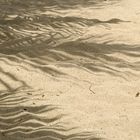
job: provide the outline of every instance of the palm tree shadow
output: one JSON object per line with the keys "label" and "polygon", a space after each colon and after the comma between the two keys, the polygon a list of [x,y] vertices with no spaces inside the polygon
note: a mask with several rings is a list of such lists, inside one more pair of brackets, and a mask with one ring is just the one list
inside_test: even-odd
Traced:
{"label": "palm tree shadow", "polygon": [[70,139],[73,140],[77,139],[78,140],[84,140],[89,139],[94,140],[98,140],[100,139],[96,138],[93,132],[84,132],[74,133],[75,128],[66,128],[61,121],[62,119],[66,114],[61,114],[59,110],[62,109],[56,105],[47,104],[43,105],[31,104],[31,105],[28,103],[35,95],[34,91],[30,90],[25,90],[21,89],[23,90],[7,91],[1,91],[0,94],[0,139],[3,140],[25,140],[23,139],[32,140],[56,140],[54,139],[66,140]]}
{"label": "palm tree shadow", "polygon": [[[55,8],[72,8],[81,5],[89,6],[91,3],[84,0],[80,2],[77,0],[73,1],[69,0],[68,1],[62,0],[39,0],[41,1],[33,0],[23,0],[25,1],[17,0],[14,1],[10,0],[4,0],[0,5],[0,31],[2,32],[0,35],[0,62],[4,62],[7,66],[13,65],[12,61],[19,63],[23,62],[31,66],[32,68],[37,69],[54,76],[69,74],[50,66],[57,63],[57,65],[65,63],[74,64],[80,67],[95,73],[106,73],[115,76],[123,77],[121,69],[126,67],[130,70],[140,71],[139,63],[132,63],[124,59],[119,59],[109,55],[117,52],[132,57],[138,58],[140,54],[138,53],[140,49],[138,46],[134,47],[122,44],[115,44],[111,45],[105,44],[89,43],[85,41],[78,40],[72,41],[77,35],[81,35],[81,30],[76,27],[81,25],[85,27],[92,26],[99,24],[117,24],[124,21],[116,19],[112,19],[108,21],[101,21],[97,19],[89,20],[83,18],[67,17],[56,16],[58,17],[46,16],[40,13],[47,9],[51,12],[56,12]],[[13,81],[19,82],[21,86],[16,89],[9,84],[7,80],[1,78],[0,83],[6,87],[7,91],[0,91],[0,139],[5,140],[7,139],[12,140],[57,140],[55,139],[64,140],[98,140],[101,138],[96,138],[93,132],[89,132],[69,133],[70,131],[74,131],[75,128],[67,129],[61,123],[61,119],[65,116],[59,112],[58,106],[48,104],[40,105],[33,104],[29,105],[27,103],[31,101],[34,91],[29,92],[23,89],[29,87],[26,82],[16,77],[11,73],[6,71],[0,66],[0,73],[6,77]],[[52,112],[57,114],[51,117],[47,116]],[[26,67],[22,66],[22,68],[31,71],[31,70]],[[91,4],[96,4],[96,1]],[[55,7],[53,10],[52,7]]]}
{"label": "palm tree shadow", "polygon": [[[125,75],[123,75],[123,69],[127,68],[127,69],[131,71],[131,70],[136,71],[136,72],[140,70],[140,67],[138,59],[140,55],[139,53],[140,49],[140,47],[138,46],[134,46],[122,44],[113,44],[111,45],[103,43],[104,44],[90,43],[85,43],[80,41],[75,41],[73,42],[69,42],[61,44],[56,47],[49,50],[48,53],[54,53],[56,56],[55,60],[71,62],[76,64],[81,67],[85,68],[93,72],[98,72],[107,73],[113,76],[116,76],[125,77]],[[132,63],[132,62],[125,59],[125,57],[123,58],[119,58],[115,56],[112,55],[116,53],[120,53],[118,54],[126,56],[130,58],[135,58],[136,62]],[[131,75],[135,75],[134,73]],[[130,72],[129,72],[130,74],[132,73]]]}
{"label": "palm tree shadow", "polygon": [[[7,11],[3,11],[5,12],[4,16],[1,16],[0,23],[0,30],[3,32],[0,35],[0,47],[1,57],[0,61],[5,61],[6,64],[5,58],[11,61],[18,62],[22,61],[27,60],[26,63],[35,69],[38,69],[53,76],[60,75],[65,75],[65,73],[61,71],[56,68],[50,66],[51,64],[58,63],[68,62],[75,64],[80,67],[90,71],[95,72],[106,73],[114,76],[125,77],[123,69],[128,68],[127,74],[131,74],[131,70],[138,71],[140,70],[139,63],[132,63],[124,59],[117,58],[113,56],[108,56],[118,52],[129,57],[133,57],[137,58],[140,56],[138,52],[140,50],[138,46],[134,47],[128,45],[120,44],[115,44],[109,45],[108,42],[100,44],[94,43],[89,43],[84,40],[77,39],[74,41],[72,41],[75,37],[84,35],[81,31],[83,27],[87,27],[91,26],[100,25],[104,26],[108,24],[118,24],[125,21],[117,19],[113,19],[106,21],[101,21],[98,19],[89,19],[74,17],[66,17],[45,15],[40,13],[41,9],[45,9],[46,5],[48,6],[53,6],[55,10],[55,5],[59,5],[61,8],[61,4],[68,8],[77,4],[81,5],[90,4],[93,2],[89,1],[71,1],[65,2],[64,0],[54,1],[50,1],[41,0],[40,2],[31,0],[21,1],[17,0],[15,1],[10,0],[2,2],[3,6],[7,7]],[[6,82],[1,79],[0,82],[8,88],[10,89]],[[14,17],[9,17],[10,14],[18,14]],[[93,4],[98,3],[96,0]],[[12,74],[8,76],[13,77]],[[54,9],[51,8],[47,10]],[[101,0],[100,3],[103,1]]]}
{"label": "palm tree shadow", "polygon": [[86,7],[93,6],[96,8],[100,8],[105,5],[110,4],[118,3],[118,1],[117,0],[108,2],[109,3],[105,3],[105,0],[94,0],[96,1],[86,0],[79,1],[77,0],[73,1],[69,0],[67,2],[64,0],[39,0],[41,1],[35,0],[27,0],[23,1],[17,0],[2,0],[0,3],[0,8],[1,16],[6,16],[4,15],[13,13],[11,14],[32,13],[34,9],[40,12],[42,12],[48,10],[48,9],[54,11],[51,9],[55,8],[64,9],[69,9],[76,8],[78,6]]}
{"label": "palm tree shadow", "polygon": [[[113,56],[113,54],[118,53],[122,55],[124,55],[130,58],[135,58],[136,60],[140,57],[139,50],[140,50],[139,46],[133,46],[122,44],[116,44],[110,45],[106,44],[88,43],[84,43],[78,40],[64,43],[58,45],[54,47],[48,46],[48,40],[41,41],[38,45],[37,40],[34,40],[28,49],[18,50],[17,52],[4,49],[4,51],[0,51],[5,54],[9,51],[9,54],[3,57],[6,57],[12,61],[17,61],[18,63],[18,59],[22,60],[26,59],[32,62],[26,62],[27,64],[36,69],[39,69],[53,76],[60,75],[66,75],[66,73],[64,73],[56,68],[50,66],[50,64],[57,63],[59,64],[64,62],[65,63],[71,63],[75,64],[80,67],[91,71],[94,72],[106,73],[113,76],[117,76],[125,78],[127,74],[129,74],[136,75],[133,73],[131,73],[131,70],[135,71],[139,71],[140,70],[140,66],[138,62],[139,61],[137,61],[133,63],[129,61],[124,58],[118,58],[115,56]],[[13,54],[18,57],[17,58],[12,60],[12,56],[9,55]],[[129,69],[124,73],[123,69],[125,69],[125,68]],[[30,41],[29,44],[31,44]]]}
{"label": "palm tree shadow", "polygon": [[[0,74],[3,75],[1,76],[5,78],[0,78],[0,83],[7,89],[5,90],[12,91],[16,90],[20,88],[26,87],[30,88],[29,87],[26,82],[22,80],[19,78],[18,78],[13,74],[9,72],[5,72],[5,71],[1,66],[0,69]],[[17,87],[14,87],[11,83],[10,85],[10,81],[9,83],[7,79],[14,81],[12,82],[15,83],[13,82],[18,83]]]}
{"label": "palm tree shadow", "polygon": [[[126,78],[128,74],[130,74],[136,76],[134,72],[138,72],[140,69],[140,67],[138,59],[140,55],[139,53],[140,47],[138,46],[133,46],[122,44],[116,44],[110,45],[106,44],[86,43],[84,43],[76,41],[71,41],[73,42],[69,42],[63,43],[52,48],[52,47],[49,48],[45,46],[45,43],[40,44],[40,47],[32,50],[32,52],[25,51],[21,52],[25,55],[23,56],[28,56],[28,59],[38,65],[32,65],[32,66],[38,68],[47,72],[49,72],[49,67],[45,66],[52,63],[63,64],[63,62],[72,65],[70,64],[75,64],[80,67],[92,71],[90,72],[101,73],[106,73],[113,76],[117,76],[119,77]],[[116,53],[126,56],[130,58],[135,58],[136,62],[131,62],[124,58],[119,58],[115,56],[112,55]],[[57,74],[59,75],[64,73],[60,71],[58,72],[57,70],[50,68],[50,73],[51,71],[53,72],[54,70],[54,75]],[[42,65],[40,67],[38,64]],[[127,71],[124,70],[127,68]],[[131,72],[133,69],[133,73]]]}
{"label": "palm tree shadow", "polygon": [[[93,26],[97,24],[104,24],[108,23],[112,24],[116,24],[123,21],[118,19],[114,19],[107,21],[101,21],[97,19],[88,20],[83,18],[65,17],[53,17],[40,14],[42,15],[32,16],[32,20],[24,18],[22,19],[20,16],[12,20],[12,22],[7,22],[8,25],[2,26],[1,24],[0,28],[7,38],[0,45],[0,53],[5,55],[1,57],[6,58],[17,62],[22,60],[30,60],[25,62],[35,69],[39,69],[42,71],[54,76],[59,75],[64,75],[66,74],[56,68],[49,66],[51,64],[65,62],[70,62],[77,65],[82,68],[84,68],[93,72],[107,73],[108,74],[125,78],[124,70],[123,69],[127,68],[126,74],[133,74],[130,70],[139,71],[140,69],[138,61],[136,63],[132,63],[122,58],[118,58],[113,56],[114,53],[119,53],[126,56],[130,58],[136,58],[137,60],[140,55],[139,52],[140,49],[139,46],[134,46],[122,44],[112,44],[109,42],[99,44],[97,43],[88,43],[88,41],[83,39],[76,39],[75,41],[71,41],[71,37],[76,37],[77,34],[81,34],[79,29],[75,26],[81,24],[84,26]],[[29,32],[25,32],[29,30],[33,30],[37,35],[33,36]],[[19,22],[14,23],[14,20]],[[9,28],[10,25],[13,29]],[[0,61],[4,61],[2,58]],[[38,32],[44,30],[40,33]]]}

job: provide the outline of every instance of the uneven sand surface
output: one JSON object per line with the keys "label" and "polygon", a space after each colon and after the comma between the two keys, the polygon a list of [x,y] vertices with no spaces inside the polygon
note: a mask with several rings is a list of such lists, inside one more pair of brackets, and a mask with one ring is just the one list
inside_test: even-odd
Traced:
{"label": "uneven sand surface", "polygon": [[[0,140],[98,140],[102,139],[113,140],[140,140],[140,38],[140,3],[138,0],[106,1],[95,4],[78,3],[76,0],[73,5],[73,1],[66,3],[60,0],[53,2],[47,3],[43,1],[34,3],[30,0],[32,6],[26,1],[27,5],[17,0],[11,4],[3,2],[0,7],[5,6],[18,6],[12,12],[7,8],[8,17],[1,17],[0,22]],[[63,6],[55,6],[62,3]]]}

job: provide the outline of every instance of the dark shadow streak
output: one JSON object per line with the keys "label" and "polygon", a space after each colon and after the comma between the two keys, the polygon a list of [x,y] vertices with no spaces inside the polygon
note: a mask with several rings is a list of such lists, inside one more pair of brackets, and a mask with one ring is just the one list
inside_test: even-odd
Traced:
{"label": "dark shadow streak", "polygon": [[[47,104],[49,105],[44,105],[36,106],[38,105],[29,106],[20,104],[16,104],[12,105],[8,104],[5,106],[1,105],[5,102],[6,105],[7,101],[7,98],[12,97],[16,97],[14,98],[16,99],[11,102],[16,102],[16,100],[17,96],[13,96],[19,94],[22,98],[22,96],[26,95],[27,100],[23,101],[26,103],[33,95],[34,97],[34,92],[32,92],[32,95],[28,96],[27,95],[28,90],[24,91],[25,90],[16,90],[15,92],[3,91],[0,92],[0,98],[1,96],[0,105],[0,127],[1,131],[0,132],[0,136],[1,140],[4,140],[9,138],[9,140],[21,140],[25,139],[30,140],[53,140],[57,139],[64,140],[70,140],[68,139],[75,140],[90,140],[100,140],[100,138],[96,138],[92,132],[83,132],[75,133],[73,132],[75,128],[65,128],[61,122],[61,118],[65,116],[65,115],[59,113],[59,109],[61,109],[60,107],[53,105]],[[55,116],[50,118],[47,114],[51,113],[52,112],[56,114]],[[69,134],[71,131],[74,133]]]}

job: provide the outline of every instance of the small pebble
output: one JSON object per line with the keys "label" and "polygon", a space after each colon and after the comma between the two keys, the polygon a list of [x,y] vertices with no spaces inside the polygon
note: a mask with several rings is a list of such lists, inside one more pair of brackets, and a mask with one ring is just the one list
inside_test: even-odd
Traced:
{"label": "small pebble", "polygon": [[136,96],[134,97],[139,97],[140,96],[140,92],[137,92]]}

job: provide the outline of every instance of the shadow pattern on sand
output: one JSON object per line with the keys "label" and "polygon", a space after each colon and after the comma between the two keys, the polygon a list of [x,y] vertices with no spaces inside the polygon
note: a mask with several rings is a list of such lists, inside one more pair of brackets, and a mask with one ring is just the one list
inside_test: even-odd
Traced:
{"label": "shadow pattern on sand", "polygon": [[39,98],[39,96],[42,96],[39,91],[35,91],[31,89],[22,87],[21,88],[11,91],[0,91],[0,139],[3,140],[25,140],[23,139],[32,140],[84,140],[86,139],[91,140],[98,140],[100,139],[95,137],[94,133],[90,132],[82,132],[76,133],[72,132],[77,128],[66,128],[61,122],[61,118],[65,116],[65,115],[60,113],[60,111],[58,111],[62,108],[51,104],[37,105],[36,101],[33,103],[32,101],[34,97]]}
{"label": "shadow pattern on sand", "polygon": [[[140,63],[139,59],[140,55],[140,46],[134,46],[123,44],[113,44],[110,41],[100,44],[96,42],[91,43],[86,39],[81,39],[87,28],[94,26],[100,26],[104,27],[109,26],[112,24],[120,24],[126,22],[122,20],[114,18],[106,21],[103,21],[99,19],[88,19],[76,17],[65,17],[61,15],[59,10],[66,9],[64,8],[71,9],[80,6],[102,5],[103,0],[93,1],[92,0],[88,1],[83,0],[79,2],[78,0],[71,0],[67,1],[63,0],[23,0],[25,1],[17,0],[0,0],[0,63],[9,66],[18,66],[28,71],[34,71],[38,69],[46,73],[55,77],[58,75],[67,75],[69,74],[59,70],[57,66],[66,67],[74,67],[86,70],[92,73],[103,73],[115,76],[126,78],[127,75],[135,75],[130,71],[132,70],[136,72],[140,70]],[[17,77],[12,73],[5,71],[1,65],[0,67],[0,83],[7,88],[5,91],[0,91],[0,139],[5,140],[6,138],[10,140],[25,140],[23,139],[36,140],[100,140],[95,137],[93,133],[87,132],[72,133],[71,130],[76,128],[66,129],[61,122],[61,118],[64,117],[62,113],[55,114],[53,118],[47,115],[52,112],[56,113],[60,109],[55,105],[46,104],[38,105],[31,100],[43,95],[38,95],[39,91],[29,90],[29,87],[26,82]],[[114,54],[117,53],[127,56],[129,58],[135,58],[136,62],[132,62],[123,58],[117,58]],[[19,87],[15,89],[11,83],[1,76],[7,77],[13,81],[21,83]],[[24,63],[33,69],[29,69],[28,67],[19,65],[20,63]],[[53,14],[43,14],[47,11]],[[55,17],[53,13],[57,14]],[[26,106],[27,103],[31,105]],[[52,65],[57,67],[52,67]]]}
{"label": "shadow pattern on sand", "polygon": [[[59,9],[70,9],[80,7],[78,6],[85,7],[94,6],[94,8],[100,8],[101,6],[105,6],[109,4],[114,4],[121,0],[112,0],[108,1],[104,0],[79,0],[81,1],[75,0],[66,0],[68,1],[62,0],[39,0],[41,1],[35,0],[27,0],[23,1],[17,0],[1,0],[0,3],[0,11],[2,16],[5,17],[6,14],[21,14],[25,13],[29,14],[33,12],[34,11],[45,11],[49,9],[49,10],[54,11],[54,8]],[[6,13],[2,12],[6,10]]]}
{"label": "shadow pattern on sand", "polygon": [[[27,62],[30,66],[41,70],[52,75],[59,74],[57,75],[66,74],[58,70],[49,66],[50,64],[59,63],[72,63],[82,68],[85,68],[91,71],[96,72],[101,72],[110,74],[116,76],[120,76],[125,77],[123,69],[127,68],[126,72],[126,76],[132,72],[130,70],[139,71],[140,67],[138,59],[139,55],[140,57],[139,50],[140,50],[139,46],[134,46],[123,44],[113,44],[109,41],[100,44],[95,42],[91,43],[87,41],[90,38],[83,39],[79,38],[84,34],[86,28],[92,26],[97,26],[99,25],[104,26],[112,24],[120,24],[125,21],[118,19],[111,19],[107,21],[101,21],[97,19],[88,19],[72,17],[63,17],[42,15],[24,16],[25,15],[15,17],[14,19],[7,20],[3,19],[0,23],[1,35],[0,52],[4,55],[1,55],[1,61],[4,61],[4,59],[9,59],[16,62],[24,60],[30,60]],[[121,59],[113,56],[114,53],[118,53],[126,56],[130,58],[136,58],[136,62],[132,63],[131,61],[126,60],[122,58]]]}

